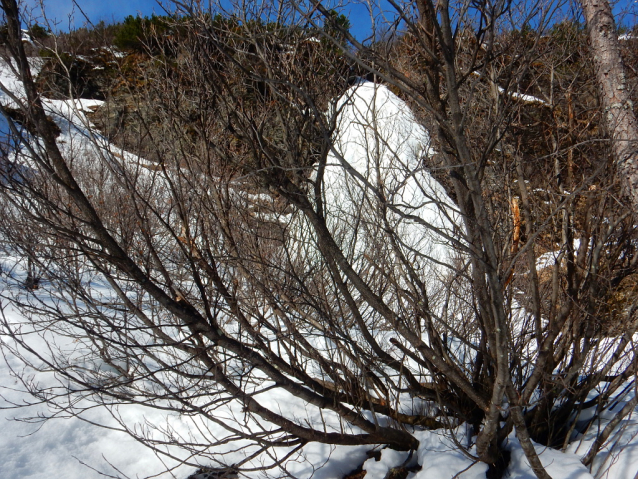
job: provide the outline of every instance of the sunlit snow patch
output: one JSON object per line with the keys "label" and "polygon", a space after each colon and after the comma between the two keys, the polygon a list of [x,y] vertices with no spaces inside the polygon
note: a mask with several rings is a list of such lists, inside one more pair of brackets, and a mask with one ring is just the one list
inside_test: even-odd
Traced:
{"label": "sunlit snow patch", "polygon": [[441,276],[456,266],[460,241],[460,215],[443,188],[430,174],[423,161],[432,153],[430,136],[414,117],[408,105],[391,92],[387,87],[369,82],[362,82],[352,87],[339,99],[334,110],[338,116],[335,142],[323,174],[323,193],[324,209],[328,227],[356,270],[365,269],[366,264],[397,260],[398,252],[424,277]]}

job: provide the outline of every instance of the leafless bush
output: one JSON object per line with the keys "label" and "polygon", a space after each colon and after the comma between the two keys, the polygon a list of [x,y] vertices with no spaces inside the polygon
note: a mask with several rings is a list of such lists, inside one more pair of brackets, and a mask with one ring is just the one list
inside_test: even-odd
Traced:
{"label": "leafless bush", "polygon": [[[55,385],[24,384],[33,395],[62,410],[112,404],[138,404],[189,416],[198,431],[188,438],[150,423],[145,430],[122,428],[161,453],[167,441],[183,447],[198,460],[245,457],[235,468],[262,454],[265,469],[273,469],[310,441],[345,445],[382,443],[405,451],[418,447],[413,428],[451,428],[465,421],[475,428],[477,458],[497,469],[504,438],[514,429],[538,477],[546,477],[530,439],[561,448],[573,434],[579,411],[597,404],[600,411],[635,371],[633,336],[636,325],[636,221],[620,193],[603,137],[597,131],[595,96],[576,99],[571,85],[590,86],[585,63],[574,64],[570,45],[542,35],[550,21],[543,9],[516,12],[525,5],[481,3],[471,15],[466,6],[422,2],[396,9],[405,32],[389,31],[384,42],[363,45],[335,24],[321,28],[335,16],[319,4],[310,14],[299,5],[262,3],[241,17],[219,18],[184,4],[179,37],[161,37],[168,53],[149,60],[130,94],[137,104],[154,107],[152,118],[139,113],[139,139],[152,148],[153,163],[114,149],[88,128],[65,147],[57,142],[15,32],[18,16],[14,2],[3,0],[3,8],[13,35],[10,45],[26,95],[13,100],[35,126],[39,143],[16,127],[11,130],[23,147],[15,161],[29,170],[16,176],[3,169],[1,202],[7,214],[0,222],[4,238],[39,266],[45,293],[7,297],[22,308],[27,325],[57,346],[39,350],[18,326],[5,319],[3,329],[10,351],[31,364],[43,362],[61,378]],[[273,406],[266,396],[275,394],[282,401],[305,404],[307,418]],[[352,85],[352,72],[371,72],[381,84]],[[256,20],[267,14],[278,15],[272,24]]]}

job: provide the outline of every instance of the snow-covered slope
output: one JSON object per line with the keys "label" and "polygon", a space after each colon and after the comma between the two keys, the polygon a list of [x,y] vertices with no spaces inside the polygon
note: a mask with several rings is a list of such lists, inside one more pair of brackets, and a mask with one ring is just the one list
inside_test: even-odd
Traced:
{"label": "snow-covered slope", "polygon": [[438,182],[432,178],[424,165],[424,158],[431,154],[429,135],[415,119],[407,104],[401,100],[385,86],[369,82],[362,82],[350,88],[337,104],[338,117],[336,141],[324,173],[324,202],[329,226],[345,247],[350,246],[353,261],[358,262],[373,245],[365,242],[380,236],[385,229],[395,230],[405,252],[410,250],[415,259],[420,259],[429,274],[433,265],[440,264],[449,265],[454,255],[453,243],[457,241],[461,221],[452,201]]}
{"label": "snow-covered slope", "polygon": [[[388,285],[384,298],[388,304],[395,304],[403,288],[408,288],[416,274],[426,286],[432,305],[440,305],[446,301],[435,301],[436,295],[449,294],[448,281],[451,272],[457,272],[463,263],[462,223],[461,216],[442,186],[430,174],[424,160],[433,153],[429,135],[417,121],[408,106],[384,85],[361,81],[350,88],[337,100],[330,114],[337,114],[335,142],[323,170],[318,168],[313,179],[321,182],[323,207],[327,227],[356,272],[370,283]],[[312,261],[317,252],[310,225],[300,218],[300,226],[291,229],[297,236],[295,249],[304,260]]]}
{"label": "snow-covered slope", "polygon": [[[349,90],[337,105],[339,112],[339,134],[324,174],[324,199],[329,225],[356,268],[366,275],[366,264],[398,260],[383,231],[388,227],[398,232],[399,250],[423,277],[444,277],[458,259],[450,246],[458,235],[460,216],[440,185],[429,174],[421,161],[430,151],[428,134],[415,120],[406,105],[385,87],[364,82]],[[159,427],[170,425],[176,435],[187,437],[209,427],[206,433],[223,436],[224,430],[214,425],[135,405],[88,410],[80,419],[69,414],[44,423],[17,422],[11,419],[46,416],[51,412],[41,404],[15,408],[33,400],[24,392],[28,385],[17,380],[16,372],[24,372],[35,381],[43,384],[53,380],[53,374],[40,362],[25,370],[22,362],[10,354],[11,338],[3,336],[5,361],[0,362],[0,417],[5,420],[0,438],[0,479],[29,478],[52,478],[79,479],[104,477],[100,472],[116,477],[147,477],[176,466],[179,461],[157,456],[121,431],[96,427],[95,423],[117,428],[121,422],[134,429],[150,424]],[[460,426],[452,440],[451,433],[424,431],[416,432],[421,447],[410,459],[406,453],[382,449],[380,462],[365,456],[370,447],[336,447],[313,443],[307,445],[285,465],[290,477],[305,479],[338,479],[362,465],[368,479],[383,479],[391,468],[404,464],[419,465],[407,478],[412,479],[482,478],[487,466],[473,461],[458,450],[455,441],[468,442],[467,432]],[[119,150],[119,158],[112,155],[117,149],[90,130],[90,124],[82,112],[96,102],[88,101],[67,102],[47,100],[45,104],[62,131],[58,141],[65,152],[80,160],[89,155],[99,155],[112,161],[116,158],[138,166],[140,160]],[[629,418],[620,426],[608,453],[601,455],[594,469],[602,471],[598,477],[633,478],[638,468],[638,426]],[[554,479],[586,479],[592,476],[577,460],[593,439],[586,436],[569,447],[570,454],[539,447],[541,459]],[[25,316],[8,304],[6,297],[26,294],[15,287],[24,280],[25,272],[20,259],[6,253],[2,259],[1,291],[2,321],[17,323],[25,322]],[[289,396],[273,392],[270,396],[261,398],[264,405],[310,421],[331,420],[309,412],[302,403]],[[534,478],[515,437],[509,437],[512,459],[507,477]],[[16,96],[21,96],[21,86],[6,64],[0,66],[0,81]],[[115,296],[108,285],[95,280],[92,287],[105,297]],[[160,476],[183,478],[194,469],[179,467]],[[37,349],[47,349],[45,330],[41,335],[33,335],[32,346]],[[44,286],[35,296],[36,300],[51,301]],[[0,134],[7,134],[7,123],[0,119]],[[241,412],[228,409],[229,418],[241,417]],[[9,95],[1,94],[0,101],[10,103]],[[69,337],[58,342],[68,346]],[[439,280],[427,284],[442,284]]]}

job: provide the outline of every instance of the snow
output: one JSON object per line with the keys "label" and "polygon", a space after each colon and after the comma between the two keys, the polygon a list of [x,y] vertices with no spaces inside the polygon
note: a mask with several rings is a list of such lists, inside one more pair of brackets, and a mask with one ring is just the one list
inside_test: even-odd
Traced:
{"label": "snow", "polygon": [[[539,271],[545,268],[554,266],[559,258],[564,252],[560,250],[553,250],[547,252],[540,255],[536,258],[536,269]],[[580,239],[575,238],[573,242],[572,250],[576,254],[578,253],[580,246]]]}
{"label": "snow", "polygon": [[[549,105],[548,102],[540,98],[536,97],[532,95],[523,94],[518,92],[506,92],[510,97],[514,99],[519,100],[525,103],[533,103],[545,105]],[[498,89],[500,93],[506,93],[505,89],[499,86]]]}
{"label": "snow", "polygon": [[[396,233],[402,254],[415,268],[430,287],[430,295],[436,294],[434,287],[441,284],[459,257],[458,250],[464,248],[459,233],[462,228],[461,216],[442,186],[431,176],[423,161],[433,153],[429,135],[415,119],[407,104],[401,100],[386,87],[372,82],[361,81],[345,92],[333,107],[338,114],[335,144],[328,158],[323,175],[323,197],[327,226],[349,257],[355,270],[364,270],[376,260],[369,259],[372,251],[384,251],[386,261],[399,261],[392,249],[385,222]],[[436,276],[442,281],[431,281]]]}
{"label": "snow", "polygon": [[[585,466],[581,463],[580,459],[577,455],[569,453],[565,453],[536,444],[534,444],[537,453],[543,465],[549,474],[554,479],[593,479],[593,477]],[[536,479],[517,439],[512,434],[508,439],[507,449],[511,452],[510,464],[508,470],[508,477],[514,479]]]}
{"label": "snow", "polygon": [[[523,103],[534,104],[540,104],[548,106],[550,105],[547,101],[535,96],[518,92],[509,91],[500,86],[497,86],[499,94],[507,94],[511,98],[522,101]],[[477,72],[472,72],[472,74],[481,77],[481,73]]]}
{"label": "snow", "polygon": [[[145,447],[126,434],[112,429],[99,428],[92,424],[103,424],[113,428],[119,427],[112,414],[119,415],[132,423],[141,419],[160,423],[166,420],[164,415],[140,408],[98,409],[93,409],[76,418],[66,414],[51,420],[45,421],[54,412],[49,408],[40,404],[24,392],[26,387],[18,378],[14,372],[26,373],[28,377],[40,385],[53,384],[52,373],[40,371],[32,367],[26,368],[18,358],[12,356],[6,348],[12,344],[11,338],[0,336],[0,343],[3,347],[4,360],[0,361],[0,419],[2,423],[2,433],[0,437],[0,459],[2,463],[0,475],[3,479],[26,477],[37,479],[60,477],[72,479],[99,477],[97,470],[117,476],[117,469],[133,477],[137,474],[145,476],[162,472],[166,469],[163,463]],[[15,292],[9,283],[10,279],[23,280],[25,273],[15,258],[4,256],[2,260],[2,276],[0,280],[0,301],[3,323],[25,323],[25,317],[8,303],[7,297]],[[46,347],[41,338],[31,335],[31,345],[38,351],[43,351]],[[23,406],[17,409],[14,405]]]}
{"label": "snow", "polygon": [[[444,275],[448,266],[456,259],[450,245],[460,224],[459,215],[443,189],[424,169],[422,159],[431,152],[428,133],[416,122],[406,105],[386,88],[369,82],[356,85],[334,106],[340,110],[340,132],[324,174],[324,199],[329,211],[329,225],[344,244],[352,242],[351,257],[354,264],[366,262],[365,253],[372,245],[353,239],[352,230],[339,230],[336,214],[354,218],[363,203],[375,204],[377,191],[382,191],[391,209],[388,219],[400,233],[402,244],[413,260],[436,259],[435,266],[423,265],[422,275]],[[57,379],[35,355],[27,357],[33,362],[27,367],[11,353],[14,341],[5,335],[0,337],[5,355],[0,364],[0,411],[3,427],[0,437],[0,478],[69,479],[108,477],[185,477],[196,469],[179,464],[185,453],[169,446],[166,450],[176,458],[156,454],[122,430],[126,427],[156,435],[159,428],[169,428],[176,437],[190,438],[223,437],[227,433],[220,425],[195,417],[183,417],[133,404],[87,409],[78,418],[72,410],[44,422],[43,418],[60,412],[33,401],[16,373],[23,373],[39,385],[57,385]],[[370,446],[349,447],[310,443],[283,464],[287,475],[301,479],[338,479],[362,466],[367,479],[384,479],[392,467],[410,467],[409,479],[485,478],[487,466],[460,451],[460,443],[474,454],[467,428],[463,425],[451,431],[414,431],[421,446],[412,456],[405,452],[377,448],[381,459],[369,458]],[[537,446],[541,460],[554,479],[633,479],[638,471],[638,420],[626,418],[593,464],[593,475],[579,460],[592,444],[596,431],[604,426],[629,398],[622,398],[614,411],[603,414],[599,425],[583,436],[576,437],[565,452]],[[57,101],[45,100],[46,107],[63,131],[58,141],[65,152],[76,156],[103,154],[124,164],[138,165],[144,161],[111,145],[93,132],[84,112],[100,103],[92,100]],[[9,304],[10,297],[26,297],[30,294],[17,287],[26,275],[21,259],[6,250],[0,258],[3,272],[0,277],[2,322],[29,325],[26,315]],[[276,389],[260,395],[264,405],[305,421],[326,424],[327,429],[341,427],[330,415],[321,415],[286,393]],[[507,440],[512,459],[505,478],[530,478],[534,476],[513,433]],[[40,352],[52,344],[67,348],[72,340],[54,335],[46,330],[29,336],[29,344]],[[0,82],[17,98],[23,97],[22,88],[6,63],[0,63]],[[90,277],[92,293],[115,298],[115,292],[97,277]],[[219,421],[236,421],[243,413],[233,404],[219,411]],[[50,304],[56,296],[54,289],[45,285],[31,297]],[[87,363],[83,367],[113,375],[107,364]],[[240,461],[246,454],[237,450],[219,458]],[[550,264],[554,255],[539,258],[539,264]],[[0,134],[7,134],[7,122],[1,119]],[[4,92],[0,96],[3,105],[13,102]],[[282,458],[287,451],[272,451],[273,458]],[[376,217],[368,215],[369,227],[375,228]],[[523,101],[539,100],[522,96]],[[246,465],[259,466],[257,460]]]}
{"label": "snow", "polygon": [[[634,479],[638,474],[638,417],[635,411],[622,420],[594,460],[592,466],[592,471],[597,479]],[[568,447],[567,451],[578,456],[585,455],[592,445],[598,432],[602,430],[635,394],[629,386],[630,393],[620,399],[608,409],[602,412],[600,419],[596,421],[585,434],[578,434]],[[593,416],[595,407],[588,411],[583,411],[582,420]]]}
{"label": "snow", "polygon": [[34,42],[28,30],[21,29],[21,37],[22,41],[28,43],[32,45],[34,45]]}
{"label": "snow", "polygon": [[422,466],[422,470],[417,473],[414,479],[428,479],[433,477],[444,479],[460,478],[465,479],[483,479],[487,470],[487,465],[476,461],[469,458],[461,452],[455,442],[467,443],[466,432],[464,427],[452,432],[457,436],[453,440],[452,435],[439,432],[422,431],[416,435],[421,444],[418,453],[419,462]]}

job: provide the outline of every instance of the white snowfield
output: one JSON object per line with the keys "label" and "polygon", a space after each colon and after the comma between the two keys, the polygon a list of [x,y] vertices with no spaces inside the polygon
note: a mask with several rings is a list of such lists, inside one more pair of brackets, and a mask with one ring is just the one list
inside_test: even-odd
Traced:
{"label": "white snowfield", "polygon": [[[450,293],[445,286],[450,273],[462,268],[464,257],[459,253],[464,247],[461,216],[442,186],[433,178],[425,165],[424,159],[433,154],[429,134],[416,120],[408,105],[382,85],[361,81],[346,91],[333,107],[337,115],[335,142],[327,158],[322,177],[316,170],[313,180],[322,182],[322,200],[328,228],[355,270],[364,278],[368,274],[379,274],[380,264],[395,275],[392,280],[407,288],[412,280],[407,271],[409,266],[425,285],[432,304],[446,304],[434,298]],[[311,228],[302,217],[301,224],[291,230],[297,234],[299,246],[290,249],[298,250],[302,258],[311,258],[317,253]],[[383,298],[390,304],[395,304],[397,291],[391,287]],[[448,307],[453,300],[447,299]]]}
{"label": "white snowfield", "polygon": [[[415,120],[406,104],[384,87],[365,82],[350,89],[336,106],[340,109],[340,129],[323,178],[329,226],[343,246],[349,245],[349,255],[355,267],[363,267],[378,244],[352,238],[357,228],[379,231],[378,208],[381,203],[386,206],[385,220],[400,232],[400,248],[424,275],[445,275],[449,265],[460,260],[449,245],[459,241],[459,214],[441,186],[425,170],[421,159],[430,153],[429,135]],[[52,411],[25,392],[30,384],[19,381],[19,376],[42,385],[56,385],[58,380],[47,365],[25,352],[29,367],[9,352],[15,344],[11,337],[1,336],[4,358],[0,363],[0,416],[3,420],[0,438],[0,479],[67,479],[163,477],[183,479],[195,470],[179,464],[179,459],[186,459],[185,452],[173,447],[165,449],[176,458],[156,454],[121,431],[124,427],[153,436],[166,429],[181,439],[226,435],[225,429],[201,418],[185,417],[136,404],[86,410],[77,418],[72,410],[48,421],[40,421]],[[471,440],[463,424],[455,432],[416,431],[421,446],[413,455],[382,448],[380,461],[365,458],[371,447],[337,447],[311,442],[285,463],[288,476],[303,479],[339,479],[362,464],[368,479],[384,479],[391,468],[405,464],[422,466],[407,479],[484,478],[487,467],[460,453],[454,439],[467,446]],[[593,440],[592,433],[578,438],[563,452],[537,446],[542,461],[554,479],[634,479],[638,470],[638,423],[631,417],[621,422],[613,438],[596,460],[591,473],[580,462],[578,454],[584,454]],[[0,322],[23,326],[35,351],[60,348],[71,352],[70,360],[107,378],[116,372],[111,365],[93,360],[82,364],[82,344],[72,339],[72,325],[66,338],[43,330],[37,333],[29,325],[29,317],[7,303],[11,297],[52,303],[56,285],[45,285],[32,295],[20,287],[26,276],[23,260],[7,253],[0,257]],[[83,156],[103,155],[111,161],[115,157],[137,169],[140,159],[110,145],[93,131],[82,111],[97,103],[85,100],[70,102],[46,100],[46,106],[63,131],[58,140],[65,154],[82,162]],[[329,414],[321,415],[293,397],[276,389],[259,395],[263,404],[304,422],[325,421],[331,428],[340,426]],[[514,435],[507,440],[513,457],[505,477],[530,479],[534,476]],[[105,281],[86,272],[92,295],[106,299],[117,296]],[[14,96],[21,97],[21,85],[6,64],[0,64],[0,81]],[[219,411],[219,421],[233,421],[244,417],[235,403]],[[633,396],[630,390],[601,421],[601,427]],[[0,141],[6,141],[9,126],[3,117],[0,121]],[[0,93],[0,100],[4,105],[12,103],[8,94]],[[355,226],[354,219],[362,210],[364,221]],[[238,450],[235,457],[241,461],[245,452]],[[281,458],[286,451],[272,451]],[[336,217],[350,218],[345,224]]]}
{"label": "white snowfield", "polygon": [[366,243],[375,240],[386,227],[396,231],[402,243],[402,249],[417,261],[425,276],[443,269],[453,261],[456,249],[452,247],[460,245],[461,217],[443,188],[428,172],[423,161],[431,152],[429,135],[415,119],[408,106],[384,86],[362,81],[348,90],[337,103],[338,119],[335,145],[328,159],[323,179],[325,208],[329,227],[336,237],[340,239],[344,250],[349,249],[353,263],[361,261],[365,253],[377,245]]}

